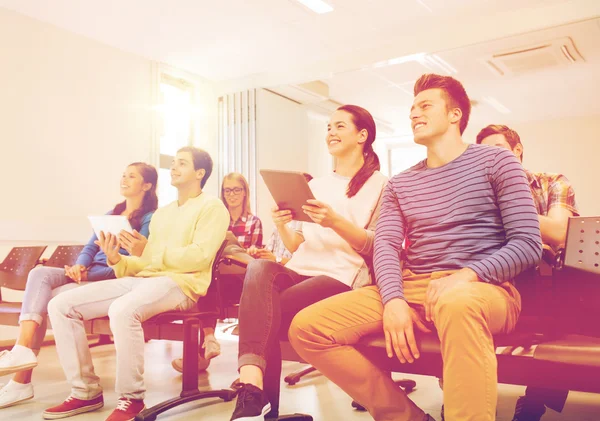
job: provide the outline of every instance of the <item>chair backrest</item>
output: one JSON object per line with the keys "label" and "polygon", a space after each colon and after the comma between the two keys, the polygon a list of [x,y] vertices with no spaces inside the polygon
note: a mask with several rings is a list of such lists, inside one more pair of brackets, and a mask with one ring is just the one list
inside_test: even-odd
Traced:
{"label": "chair backrest", "polygon": [[594,217],[573,217],[569,218],[565,248],[564,253],[564,266],[592,273],[600,276],[600,216]]}
{"label": "chair backrest", "polygon": [[12,289],[20,290],[24,290],[29,272],[37,265],[40,258],[47,246],[31,246],[29,247],[13,247],[0,266],[0,286]]}
{"label": "chair backrest", "polygon": [[63,268],[65,265],[70,266],[74,265],[80,252],[83,250],[84,246],[82,245],[58,245],[55,250],[51,256],[44,265],[51,267]]}

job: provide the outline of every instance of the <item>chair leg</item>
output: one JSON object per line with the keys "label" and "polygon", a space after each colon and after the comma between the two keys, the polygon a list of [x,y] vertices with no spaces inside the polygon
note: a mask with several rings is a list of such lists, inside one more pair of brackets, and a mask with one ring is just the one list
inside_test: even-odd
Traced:
{"label": "chair leg", "polygon": [[183,373],[182,380],[182,388],[180,396],[160,403],[150,408],[146,409],[136,416],[135,421],[154,421],[158,415],[168,410],[183,404],[197,400],[209,398],[220,398],[226,401],[231,401],[237,393],[233,390],[229,389],[202,391],[198,390],[198,371],[199,331],[200,321],[197,319],[189,319],[184,321]]}
{"label": "chair leg", "polygon": [[303,414],[293,414],[289,415],[284,415],[280,416],[277,418],[265,418],[266,421],[313,421],[313,417],[309,415]]}
{"label": "chair leg", "polygon": [[89,345],[90,348],[106,345],[110,344],[114,344],[113,340],[112,340],[110,335],[100,334],[97,342]]}
{"label": "chair leg", "polygon": [[290,374],[284,378],[285,382],[289,384],[290,385],[294,385],[304,376],[313,372],[317,371],[315,367],[310,366],[308,368],[296,371]]}

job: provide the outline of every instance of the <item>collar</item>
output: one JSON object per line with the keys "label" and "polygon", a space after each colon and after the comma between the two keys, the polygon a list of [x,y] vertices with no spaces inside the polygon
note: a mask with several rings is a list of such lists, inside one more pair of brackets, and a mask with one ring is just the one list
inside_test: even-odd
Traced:
{"label": "collar", "polygon": [[541,184],[536,174],[526,169],[525,168],[525,172],[529,183],[531,187],[541,188]]}

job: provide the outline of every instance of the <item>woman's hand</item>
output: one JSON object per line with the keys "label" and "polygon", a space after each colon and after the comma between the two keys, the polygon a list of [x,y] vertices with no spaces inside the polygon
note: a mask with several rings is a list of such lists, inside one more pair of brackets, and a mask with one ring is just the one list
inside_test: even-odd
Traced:
{"label": "woman's hand", "polygon": [[120,247],[118,242],[116,236],[110,233],[105,234],[101,230],[99,238],[94,244],[98,245],[107,257],[108,264],[114,265],[118,263],[121,259],[121,255],[119,253],[119,249]]}
{"label": "woman's hand", "polygon": [[274,262],[277,260],[276,259],[275,255],[271,252],[265,249],[259,249],[258,251],[257,258],[269,260]]}
{"label": "woman's hand", "polygon": [[279,210],[278,206],[274,206],[272,209],[272,219],[274,223],[278,229],[284,226],[288,223],[292,221],[292,212],[289,210]]}
{"label": "woman's hand", "polygon": [[247,253],[252,257],[256,259],[265,259],[273,261],[276,261],[275,255],[271,252],[263,248],[258,248],[255,246],[250,246],[252,247],[248,248]]}
{"label": "woman's hand", "polygon": [[308,215],[314,222],[322,226],[331,228],[337,221],[339,219],[339,215],[327,204],[318,200],[312,199],[307,200],[307,205],[302,206],[304,213]]}
{"label": "woman's hand", "polygon": [[87,269],[84,265],[79,265],[69,266],[65,265],[64,268],[66,276],[78,284],[83,281],[87,281]]}
{"label": "woman's hand", "polygon": [[124,230],[119,233],[119,237],[118,239],[121,246],[123,248],[132,256],[140,257],[142,254],[148,241],[147,238],[134,229],[132,234]]}

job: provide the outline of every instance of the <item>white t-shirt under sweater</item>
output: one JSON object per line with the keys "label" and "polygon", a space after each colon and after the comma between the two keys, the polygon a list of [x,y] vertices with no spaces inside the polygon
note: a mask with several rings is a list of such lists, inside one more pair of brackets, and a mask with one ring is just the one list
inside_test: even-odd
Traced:
{"label": "white t-shirt under sweater", "polygon": [[[354,281],[364,264],[364,258],[356,251],[340,236],[332,228],[326,228],[314,223],[302,222],[302,232],[305,240],[293,254],[285,267],[305,276],[313,276],[326,275],[352,287]],[[347,188],[351,178],[332,173],[326,176],[313,179],[309,184],[315,198],[331,206],[334,211],[360,228],[365,228],[370,221],[379,200],[382,191],[389,179],[377,170],[351,199],[346,196]]]}

